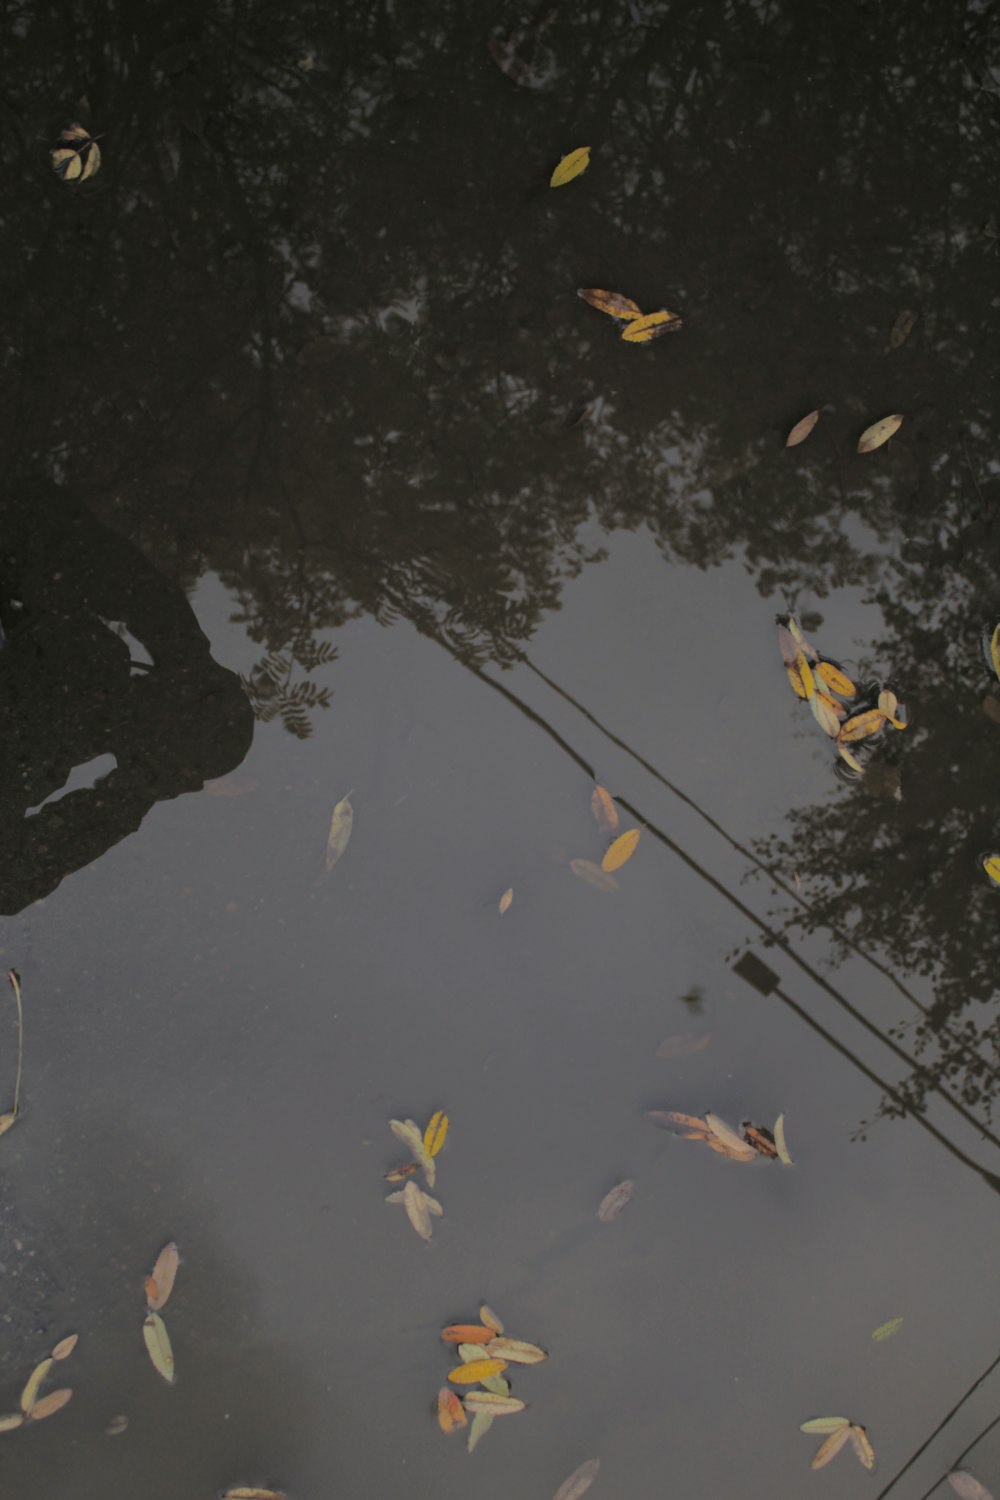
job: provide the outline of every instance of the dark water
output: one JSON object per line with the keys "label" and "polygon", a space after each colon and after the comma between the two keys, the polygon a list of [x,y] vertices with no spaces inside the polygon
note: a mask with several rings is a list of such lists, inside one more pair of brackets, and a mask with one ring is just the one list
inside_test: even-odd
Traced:
{"label": "dark water", "polygon": [[[0,1142],[0,1410],[14,1409],[27,1372],[65,1332],[82,1337],[59,1379],[75,1397],[50,1423],[0,1436],[0,1490],[13,1500],[186,1500],[239,1484],[273,1484],[297,1500],[398,1495],[549,1498],[585,1457],[602,1459],[595,1497],[883,1493],[957,1405],[892,1493],[920,1500],[1000,1412],[1000,1368],[962,1401],[998,1347],[1000,907],[977,862],[1000,838],[1000,739],[978,633],[1000,615],[997,452],[1000,19],[993,5],[626,4],[520,12],[502,5],[293,4],[5,8],[2,389],[0,947],[23,979],[27,1029],[23,1114]],[[772,620],[789,607],[860,680],[893,680],[913,717],[853,786],[783,676]],[[436,1331],[485,1300],[551,1357],[514,1380],[530,1411],[493,1427],[472,1457],[429,1414],[450,1362]],[[453,1121],[437,1179],[445,1216],[426,1247],[384,1197],[383,1171],[402,1158],[386,1122],[444,1107]],[[786,1124],[796,1168],[731,1163],[649,1126],[651,1106]],[[574,880],[567,861],[603,852],[588,806],[596,776],[644,833],[613,895]],[[168,1311],[179,1377],[168,1390],[144,1355],[142,1278],[169,1237],[185,1258]],[[684,316],[678,335],[636,348],[574,295],[578,286],[604,287]],[[880,1460],[873,1478],[847,1452],[815,1476],[800,1421],[832,1412],[866,1424]],[[101,170],[75,187],[54,175],[47,154],[73,120],[100,138]],[[353,789],[354,835],[340,864],[322,874],[332,804]],[[1000,1484],[1000,1428],[963,1460],[990,1486]],[[863,427],[898,411],[901,433],[873,455],[854,452]],[[546,186],[561,155],[589,143],[590,170],[559,191]],[[625,1176],[636,1188],[620,1220],[598,1225],[596,1205]],[[656,1057],[664,1037],[712,1031],[696,1056]],[[807,444],[785,451],[785,432],[815,406],[823,415]],[[17,1031],[9,1002],[0,1064],[12,1090]],[[734,965],[749,952],[769,967],[758,988]],[[918,320],[899,349],[888,338],[903,310]],[[899,1335],[873,1345],[871,1330],[901,1315]]]}

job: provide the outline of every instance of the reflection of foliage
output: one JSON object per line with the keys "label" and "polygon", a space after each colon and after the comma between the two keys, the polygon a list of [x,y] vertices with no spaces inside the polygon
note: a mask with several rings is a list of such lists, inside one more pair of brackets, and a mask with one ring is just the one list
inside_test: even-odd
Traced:
{"label": "reflection of foliage", "polygon": [[330,688],[320,688],[310,678],[292,682],[297,660],[302,666],[307,666],[306,655],[310,669],[332,662],[338,653],[324,641],[306,652],[302,647],[296,659],[289,653],[266,653],[242,681],[257,718],[265,723],[279,717],[286,729],[300,739],[308,738],[312,731],[310,709],[329,707],[332,696]]}

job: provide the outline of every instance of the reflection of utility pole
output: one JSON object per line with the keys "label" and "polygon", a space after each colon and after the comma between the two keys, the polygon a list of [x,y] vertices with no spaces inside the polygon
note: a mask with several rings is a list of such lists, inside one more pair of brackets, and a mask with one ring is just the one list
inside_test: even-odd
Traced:
{"label": "reflection of utility pole", "polygon": [[[882,1490],[876,1500],[883,1500],[941,1432],[967,1401],[1000,1363],[1000,1353],[974,1382],[928,1437]],[[999,1415],[986,1426],[958,1456],[950,1466],[948,1472],[953,1472],[972,1449],[1000,1422]],[[925,1500],[929,1497],[946,1476],[941,1474],[920,1499]]]}

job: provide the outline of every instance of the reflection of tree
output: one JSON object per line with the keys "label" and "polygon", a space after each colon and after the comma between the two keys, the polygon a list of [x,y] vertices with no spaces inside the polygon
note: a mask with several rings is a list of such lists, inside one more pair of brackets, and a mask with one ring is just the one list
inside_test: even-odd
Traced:
{"label": "reflection of tree", "polygon": [[[0,409],[9,471],[50,470],[185,586],[210,568],[228,583],[263,657],[249,679],[255,706],[302,733],[326,690],[319,652],[348,618],[407,619],[471,664],[511,661],[599,543],[583,526],[648,527],[666,556],[704,568],[741,553],[764,595],[867,586],[886,604],[889,636],[877,653],[905,683],[917,716],[903,746],[903,804],[839,795],[793,828],[796,865],[817,870],[821,899],[839,923],[942,982],[923,1041],[960,1005],[990,994],[995,908],[974,883],[973,855],[993,832],[983,775],[993,751],[968,678],[972,631],[996,574],[990,400],[999,355],[983,312],[993,263],[979,229],[995,210],[996,37],[990,15],[916,3],[859,47],[852,9],[649,1],[591,12],[559,8],[544,32],[556,69],[546,88],[519,88],[495,66],[488,38],[524,19],[500,6],[393,7],[357,1],[200,11],[121,7],[95,27],[70,0],[59,0],[8,36],[10,96],[1,119],[17,188],[4,213],[15,253],[0,268],[13,315],[2,335],[9,390]],[[579,284],[602,284],[684,313],[684,333],[648,350],[630,349],[572,293]],[[85,87],[105,152],[101,174],[78,192],[53,179],[42,148]],[[852,450],[861,426],[894,409],[907,420],[892,448],[862,460]],[[588,175],[555,195],[543,183],[561,151],[587,140],[595,149]],[[939,1063],[974,1099],[993,1091],[993,1057],[972,1064],[966,1048]],[[784,454],[781,430],[816,403],[829,405],[807,446]],[[887,355],[886,333],[904,305],[922,315],[906,346]]]}

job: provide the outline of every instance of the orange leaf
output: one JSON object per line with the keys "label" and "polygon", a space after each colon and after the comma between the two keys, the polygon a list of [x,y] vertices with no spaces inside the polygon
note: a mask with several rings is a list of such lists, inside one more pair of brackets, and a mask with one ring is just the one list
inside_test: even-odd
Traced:
{"label": "orange leaf", "polygon": [[591,799],[591,809],[600,831],[605,834],[614,832],[618,829],[620,821],[618,811],[608,791],[600,785],[595,785]]}
{"label": "orange leaf", "polygon": [[873,1447],[864,1428],[856,1424],[852,1424],[847,1431],[857,1457],[864,1467],[870,1471],[874,1470],[876,1461]]}
{"label": "orange leaf", "polygon": [[484,1344],[494,1337],[494,1330],[488,1326],[457,1324],[445,1327],[442,1331],[440,1336],[443,1341],[454,1344],[469,1343],[477,1343]]}
{"label": "orange leaf", "polygon": [[500,914],[506,913],[512,903],[514,894],[512,888],[507,888],[500,900],[498,909]]}
{"label": "orange leaf", "polygon": [[829,1463],[840,1451],[847,1441],[851,1429],[848,1425],[837,1429],[826,1438],[814,1455],[811,1465],[812,1469],[817,1470]]}
{"label": "orange leaf", "polygon": [[621,868],[633,855],[640,839],[640,829],[630,829],[615,839],[606,852],[601,863],[601,868],[604,873],[609,874]]}
{"label": "orange leaf", "polygon": [[678,331],[683,325],[683,321],[679,316],[663,309],[654,312],[630,321],[623,330],[621,336],[624,341],[638,343],[648,343],[666,333]]}
{"label": "orange leaf", "polygon": [[31,1421],[41,1421],[58,1411],[68,1403],[73,1393],[71,1388],[61,1388],[53,1391],[35,1403],[27,1415]]}
{"label": "orange leaf", "polygon": [[616,318],[629,321],[642,317],[641,309],[634,301],[617,293],[594,288],[578,289],[578,296],[596,309]]}
{"label": "orange leaf", "polygon": [[177,1244],[170,1241],[161,1251],[157,1259],[150,1277],[146,1281],[146,1292],[148,1305],[151,1311],[159,1311],[164,1306],[171,1294],[179,1264],[179,1254]]}
{"label": "orange leaf", "polygon": [[819,419],[819,410],[814,410],[797,422],[790,431],[786,439],[786,447],[796,446],[804,441],[812,431]]}
{"label": "orange leaf", "polygon": [[488,1376],[501,1373],[507,1366],[507,1361],[500,1359],[485,1359],[468,1363],[463,1363],[449,1372],[448,1379],[454,1384],[477,1384]]}
{"label": "orange leaf", "polygon": [[438,1392],[438,1422],[443,1432],[448,1433],[467,1426],[467,1418],[461,1402],[455,1393],[444,1386]]}

